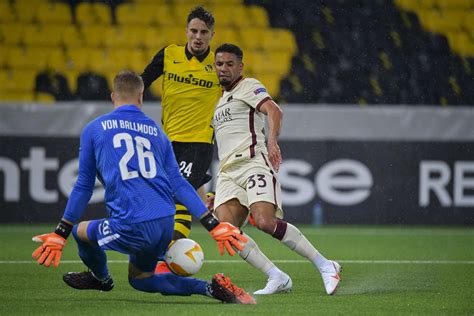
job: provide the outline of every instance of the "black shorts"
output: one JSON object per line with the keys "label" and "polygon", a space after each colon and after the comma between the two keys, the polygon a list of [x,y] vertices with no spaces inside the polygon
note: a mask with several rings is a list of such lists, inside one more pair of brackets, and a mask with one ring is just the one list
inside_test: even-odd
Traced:
{"label": "black shorts", "polygon": [[174,153],[181,172],[182,174],[195,189],[197,189],[212,179],[207,173],[213,158],[213,145],[208,143],[196,143],[172,142]]}

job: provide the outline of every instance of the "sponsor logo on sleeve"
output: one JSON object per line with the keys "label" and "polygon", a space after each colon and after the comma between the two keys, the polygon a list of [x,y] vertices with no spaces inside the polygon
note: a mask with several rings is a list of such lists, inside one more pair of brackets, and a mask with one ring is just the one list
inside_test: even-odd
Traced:
{"label": "sponsor logo on sleeve", "polygon": [[255,95],[259,95],[258,94],[263,92],[267,92],[267,90],[265,88],[261,87],[257,89],[253,92]]}

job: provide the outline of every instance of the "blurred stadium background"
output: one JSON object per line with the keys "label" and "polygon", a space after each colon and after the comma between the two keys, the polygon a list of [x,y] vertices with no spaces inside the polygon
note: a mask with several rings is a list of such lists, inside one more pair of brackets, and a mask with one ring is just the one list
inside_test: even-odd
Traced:
{"label": "blurred stadium background", "polygon": [[[325,1],[213,0],[59,1],[37,0],[0,0],[0,222],[57,221],[74,181],[79,132],[88,120],[110,109],[109,96],[112,78],[121,69],[128,68],[140,73],[158,50],[170,43],[185,43],[185,20],[189,10],[200,3],[212,11],[216,19],[216,32],[211,48],[225,42],[237,43],[244,49],[245,75],[260,79],[286,112],[282,141],[285,162],[281,174],[288,218],[300,223],[329,224],[439,224],[474,225],[474,113],[474,0],[329,0]],[[160,83],[154,83],[146,97],[150,102],[146,110],[159,121]],[[91,214],[103,214],[99,197],[91,205]]]}

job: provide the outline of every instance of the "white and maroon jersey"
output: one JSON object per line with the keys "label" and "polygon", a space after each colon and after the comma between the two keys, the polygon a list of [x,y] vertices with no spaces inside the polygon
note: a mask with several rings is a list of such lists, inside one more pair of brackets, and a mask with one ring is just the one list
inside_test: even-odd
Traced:
{"label": "white and maroon jersey", "polygon": [[230,87],[223,91],[223,94],[218,103],[214,114],[213,121],[221,170],[227,165],[240,160],[253,157],[260,152],[267,153],[264,131],[265,123],[265,115],[259,111],[261,105],[266,101],[272,99],[265,88],[258,80],[251,78],[245,78],[241,77]]}

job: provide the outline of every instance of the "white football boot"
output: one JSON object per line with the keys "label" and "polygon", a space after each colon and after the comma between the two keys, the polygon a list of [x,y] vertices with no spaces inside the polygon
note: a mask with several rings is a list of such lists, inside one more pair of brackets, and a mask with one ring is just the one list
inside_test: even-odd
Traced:
{"label": "white football boot", "polygon": [[324,270],[320,270],[321,276],[323,280],[324,284],[327,294],[331,295],[335,293],[341,279],[340,277],[341,267],[338,263],[334,261],[330,261],[330,265],[327,266]]}
{"label": "white football boot", "polygon": [[281,274],[275,277],[270,277],[265,287],[265,288],[259,290],[254,292],[253,294],[256,295],[267,295],[281,293],[287,293],[291,291],[292,287],[292,281],[290,277],[285,273],[281,273]]}

